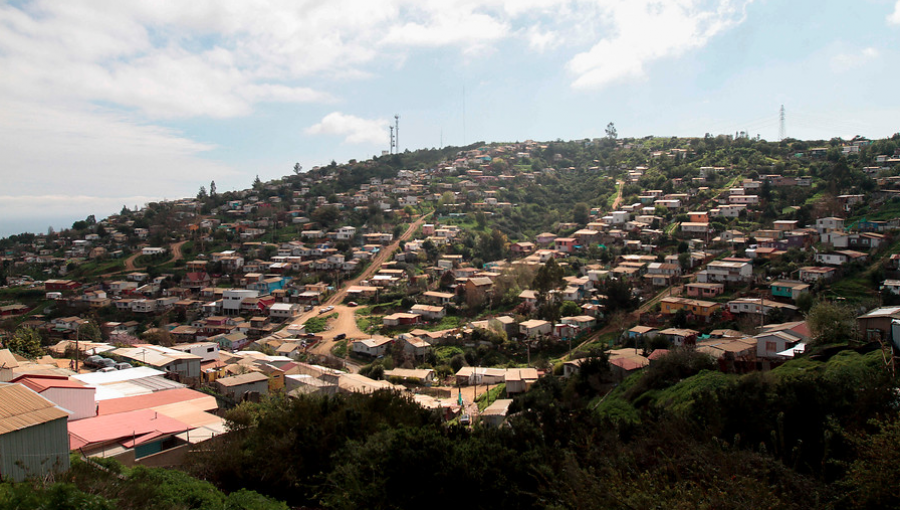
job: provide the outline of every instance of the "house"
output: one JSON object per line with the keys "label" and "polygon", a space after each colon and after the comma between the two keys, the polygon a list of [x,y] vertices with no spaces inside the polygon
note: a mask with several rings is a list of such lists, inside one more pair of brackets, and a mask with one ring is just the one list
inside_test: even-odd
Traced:
{"label": "house", "polygon": [[428,385],[433,384],[435,374],[433,369],[410,369],[397,368],[390,370],[384,370],[384,376],[388,379],[395,378],[406,381],[410,381]]}
{"label": "house", "polygon": [[336,236],[337,240],[342,240],[346,241],[353,240],[356,234],[357,230],[355,227],[349,226],[344,226],[337,229]]}
{"label": "house", "polygon": [[30,476],[40,480],[52,474],[61,474],[69,469],[69,446],[67,428],[68,412],[41,395],[21,384],[0,383],[0,453],[0,471],[4,480],[21,482]]}
{"label": "house", "polygon": [[538,373],[536,368],[513,368],[506,370],[504,381],[506,384],[507,395],[526,392],[538,379]]}
{"label": "house", "polygon": [[422,316],[430,320],[441,320],[446,314],[446,309],[442,306],[436,306],[420,304],[412,305],[411,313]]}
{"label": "house", "polygon": [[676,346],[694,345],[700,332],[690,329],[672,328],[668,328],[663,330],[659,331],[659,336],[667,339],[671,343]]}
{"label": "house", "polygon": [[248,373],[216,379],[215,384],[220,393],[235,401],[243,401],[247,395],[257,394],[261,396],[268,394],[269,384],[269,377],[261,372],[250,372]]}
{"label": "house", "polygon": [[385,337],[374,338],[357,340],[353,341],[351,348],[353,352],[370,356],[375,357],[381,356],[385,354],[393,341],[391,338]]}
{"label": "house", "polygon": [[751,314],[760,315],[758,314],[768,315],[777,309],[790,317],[798,312],[797,306],[790,305],[775,301],[756,298],[742,298],[733,300],[727,303],[729,312],[733,314]]}
{"label": "house", "polygon": [[451,293],[447,293],[431,291],[423,293],[423,297],[429,302],[433,304],[440,305],[445,305],[452,304],[455,295]]}
{"label": "house", "polygon": [[157,345],[145,344],[136,344],[132,347],[120,348],[110,351],[110,355],[132,362],[136,362],[176,376],[182,378],[200,378],[200,371],[201,357],[196,355]]}
{"label": "house", "polygon": [[841,250],[839,251],[824,253],[822,252],[816,253],[815,258],[816,262],[827,265],[840,266],[857,261],[864,261],[867,256],[865,253],[851,250]]}
{"label": "house", "polygon": [[274,303],[269,309],[269,316],[274,319],[288,320],[293,318],[300,313],[300,305],[288,303]]}
{"label": "house", "polygon": [[576,238],[572,237],[568,237],[564,238],[560,237],[555,239],[554,243],[555,249],[561,252],[566,253],[574,253],[576,250],[576,246],[578,242]]}
{"label": "house", "polygon": [[690,283],[685,285],[686,292],[688,296],[693,297],[711,298],[723,294],[725,290],[724,284],[718,283]]}
{"label": "house", "polygon": [[484,424],[490,427],[499,427],[505,420],[513,400],[511,399],[497,399],[480,413],[480,419]]}
{"label": "house", "polygon": [[896,319],[900,319],[900,307],[884,307],[876,308],[857,318],[857,327],[860,334],[864,340],[869,341],[880,340],[897,341],[893,338],[892,325],[892,321]]}
{"label": "house", "polygon": [[892,279],[885,279],[881,287],[882,290],[889,292],[895,295],[900,295],[900,280]]}
{"label": "house", "polygon": [[784,323],[768,325],[761,328],[760,333],[754,336],[757,343],[756,355],[760,358],[780,358],[785,357],[780,353],[801,343],[804,343],[810,338],[811,334],[805,321]]}
{"label": "house", "polygon": [[519,324],[519,334],[527,338],[532,338],[549,335],[552,331],[553,327],[552,323],[543,320],[534,319],[523,322]]}
{"label": "house", "polygon": [[10,382],[22,384],[58,406],[70,412],[68,419],[75,420],[96,416],[95,388],[86,385],[80,381],[61,375],[39,374],[24,374],[15,378]]}
{"label": "house", "polygon": [[629,339],[634,341],[636,346],[639,345],[643,345],[645,341],[656,337],[660,333],[656,328],[645,326],[636,326],[628,330],[627,335]]}
{"label": "house", "polygon": [[461,368],[455,375],[457,385],[479,385],[483,384],[487,385],[494,384],[498,384],[504,382],[507,370],[496,368],[474,367],[469,366]]}
{"label": "house", "polygon": [[672,315],[681,310],[685,310],[689,314],[703,319],[708,323],[712,318],[713,314],[717,311],[721,310],[721,306],[719,303],[675,297],[665,297],[660,302],[660,310],[663,315]]}
{"label": "house", "polygon": [[753,269],[752,265],[747,262],[743,262],[723,260],[718,260],[709,263],[705,270],[698,272],[697,279],[699,283],[721,283],[746,282],[752,279]]}
{"label": "house", "polygon": [[811,283],[821,280],[830,280],[837,274],[837,270],[832,267],[824,267],[806,266],[799,269],[799,278],[802,282]]}
{"label": "house", "polygon": [[801,296],[809,292],[810,285],[799,281],[780,280],[770,283],[770,289],[771,297],[776,298],[785,298],[795,301]]}
{"label": "house", "polygon": [[420,319],[420,315],[415,313],[404,313],[396,313],[389,315],[383,317],[383,325],[386,326],[392,327],[415,324],[418,324]]}
{"label": "house", "polygon": [[465,284],[465,290],[468,299],[484,299],[493,286],[493,282],[490,278],[484,277],[476,277],[474,278],[469,278]]}

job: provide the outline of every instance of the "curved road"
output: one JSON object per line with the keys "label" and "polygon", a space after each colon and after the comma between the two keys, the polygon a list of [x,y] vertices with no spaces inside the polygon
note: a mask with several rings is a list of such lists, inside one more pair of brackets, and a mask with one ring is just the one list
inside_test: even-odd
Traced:
{"label": "curved road", "polygon": [[[293,321],[293,324],[302,324],[313,317],[319,316],[319,310],[330,305],[335,308],[327,314],[338,313],[338,318],[329,320],[329,329],[321,333],[323,340],[314,346],[310,351],[317,354],[330,354],[331,350],[335,344],[334,337],[340,334],[345,334],[347,339],[362,339],[372,337],[358,328],[355,317],[355,308],[338,304],[346,297],[349,287],[357,285],[362,281],[370,278],[381,268],[382,264],[391,258],[396,250],[399,249],[400,242],[409,240],[418,228],[432,215],[433,211],[419,217],[419,218],[410,225],[402,235],[380,251],[371,261],[368,267],[358,276],[350,280],[345,281],[341,287],[321,305],[303,314]],[[353,363],[349,362],[352,370]]]}
{"label": "curved road", "polygon": [[[164,264],[172,263],[183,258],[181,251],[181,247],[188,241],[181,241],[169,245],[172,256],[169,260],[163,263]],[[137,251],[125,260],[125,269],[122,271],[135,271],[140,268],[135,267],[134,261],[141,255],[141,251]]]}

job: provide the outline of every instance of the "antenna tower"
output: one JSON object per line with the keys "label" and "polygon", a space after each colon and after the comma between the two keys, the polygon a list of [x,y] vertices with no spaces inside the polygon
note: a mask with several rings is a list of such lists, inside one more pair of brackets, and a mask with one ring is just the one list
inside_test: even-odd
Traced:
{"label": "antenna tower", "polygon": [[395,145],[398,155],[400,151],[399,146],[399,118],[400,118],[399,114],[395,114],[394,118],[395,120],[395,126],[394,130],[395,136]]}
{"label": "antenna tower", "polygon": [[785,122],[785,109],[783,105],[781,105],[779,119],[779,141],[786,139]]}
{"label": "antenna tower", "polygon": [[390,132],[390,154],[393,154],[394,152],[395,145],[394,126],[389,126]]}

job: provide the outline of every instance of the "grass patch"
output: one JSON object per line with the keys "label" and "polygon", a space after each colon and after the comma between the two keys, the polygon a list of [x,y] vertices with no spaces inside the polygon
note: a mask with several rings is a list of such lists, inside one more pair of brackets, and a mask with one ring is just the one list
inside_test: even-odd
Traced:
{"label": "grass patch", "polygon": [[501,383],[475,398],[478,405],[478,410],[481,412],[497,400],[501,395],[505,394],[506,387],[505,383]]}
{"label": "grass patch", "polygon": [[331,353],[336,357],[341,358],[346,358],[348,351],[348,340],[341,340],[336,343],[331,349]]}
{"label": "grass patch", "polygon": [[421,325],[421,329],[428,331],[438,331],[450,329],[459,328],[462,322],[460,317],[454,316],[444,316],[439,322],[430,324]]}
{"label": "grass patch", "polygon": [[305,331],[308,333],[319,333],[326,330],[327,323],[328,319],[338,316],[335,313],[324,316],[314,317],[308,320],[304,323]]}

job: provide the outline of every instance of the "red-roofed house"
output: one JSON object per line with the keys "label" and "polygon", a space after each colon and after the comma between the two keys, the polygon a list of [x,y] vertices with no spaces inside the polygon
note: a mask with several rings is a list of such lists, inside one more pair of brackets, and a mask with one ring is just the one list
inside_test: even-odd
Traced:
{"label": "red-roofed house", "polygon": [[149,409],[99,416],[76,421],[69,423],[69,440],[71,449],[80,451],[89,456],[112,457],[129,466],[145,457],[174,449],[186,444],[175,436],[190,429],[189,425]]}
{"label": "red-roofed house", "polygon": [[19,383],[29,388],[60,407],[70,412],[69,421],[96,416],[95,388],[87,386],[81,382],[62,375],[47,375],[25,374],[15,378],[11,382]]}

